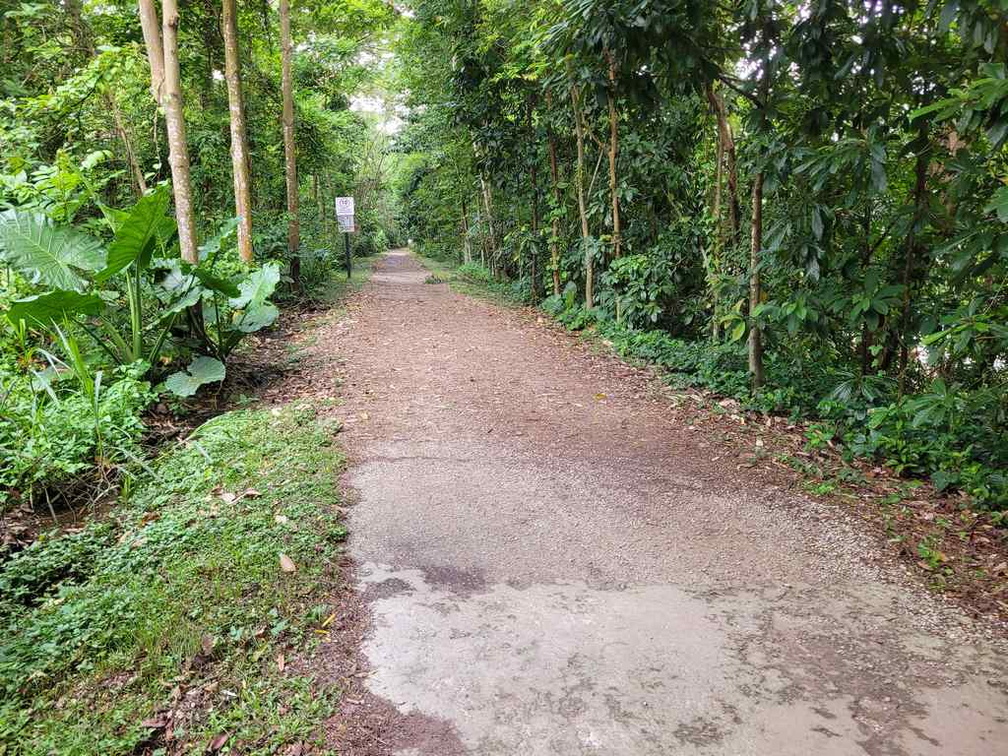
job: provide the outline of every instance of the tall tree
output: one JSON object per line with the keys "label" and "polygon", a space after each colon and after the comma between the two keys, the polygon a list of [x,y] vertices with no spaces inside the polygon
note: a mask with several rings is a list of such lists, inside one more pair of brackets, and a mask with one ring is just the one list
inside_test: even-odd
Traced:
{"label": "tall tree", "polygon": [[182,259],[193,264],[198,262],[197,240],[190,183],[190,165],[184,116],[178,48],[178,31],[180,19],[176,0],[164,0],[161,30],[158,29],[158,15],[154,0],[139,0],[140,17],[151,70],[151,92],[164,111],[169,148],[169,161],[171,170],[180,248]]}
{"label": "tall tree", "polygon": [[282,115],[288,221],[288,251],[291,261],[291,276],[296,286],[300,286],[300,258],[298,252],[300,244],[299,193],[295,145],[295,120],[293,90],[291,25],[290,18],[290,0],[280,0],[279,6],[282,68],[281,86],[282,92]]}
{"label": "tall tree", "polygon": [[225,75],[228,92],[230,119],[232,168],[234,188],[235,212],[239,218],[238,233],[238,249],[241,259],[247,263],[253,261],[252,234],[252,205],[250,179],[250,164],[245,119],[245,111],[242,84],[236,0],[223,0],[222,13],[222,30],[224,41],[225,63]]}

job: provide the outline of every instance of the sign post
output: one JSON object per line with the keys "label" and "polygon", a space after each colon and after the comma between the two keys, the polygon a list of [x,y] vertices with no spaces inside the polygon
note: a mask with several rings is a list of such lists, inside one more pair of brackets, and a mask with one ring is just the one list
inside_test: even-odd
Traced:
{"label": "sign post", "polygon": [[336,216],[339,229],[344,233],[345,253],[345,261],[347,277],[350,280],[352,273],[352,261],[349,234],[355,232],[355,205],[353,197],[337,197],[335,201]]}

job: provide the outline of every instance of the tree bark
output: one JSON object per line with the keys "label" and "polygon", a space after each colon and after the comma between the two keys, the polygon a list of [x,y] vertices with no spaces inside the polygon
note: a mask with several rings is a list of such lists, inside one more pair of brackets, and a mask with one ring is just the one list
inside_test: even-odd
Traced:
{"label": "tree bark", "polygon": [[183,109],[177,35],[179,20],[177,0],[164,0],[162,24],[159,34],[157,26],[157,10],[152,0],[139,0],[140,15],[152,75],[151,90],[165,113],[176,215],[181,255],[183,260],[192,264],[199,263],[190,184],[190,169]]}
{"label": "tree bark", "polygon": [[471,242],[469,237],[468,208],[464,191],[461,196],[461,226],[463,237],[463,263],[472,263],[472,255]]}
{"label": "tree bark", "polygon": [[143,172],[138,160],[115,97],[111,91],[105,90],[104,97],[112,115],[116,130],[124,148],[133,178],[135,192],[138,198],[147,193],[147,187]]}
{"label": "tree bark", "polygon": [[165,61],[158,14],[154,0],[139,0],[139,12],[144,40],[151,71],[151,81],[150,86],[152,97],[159,107],[162,103],[162,93],[165,75]]}
{"label": "tree bark", "polygon": [[486,216],[488,249],[490,266],[491,270],[496,273],[497,250],[495,225],[492,206],[492,193],[488,182],[481,171],[479,177]]}
{"label": "tree bark", "polygon": [[753,391],[757,391],[763,384],[763,355],[762,332],[757,323],[754,313],[761,301],[761,276],[759,268],[761,254],[763,230],[762,217],[763,191],[764,174],[760,170],[754,177],[752,192],[752,210],[749,285],[749,316],[750,326],[748,344],[748,363]]}
{"label": "tree bark", "polygon": [[607,99],[608,103],[610,134],[608,154],[610,194],[611,198],[613,235],[612,240],[613,258],[621,258],[622,248],[619,201],[618,196],[618,186],[617,163],[619,148],[618,115],[616,104],[616,75],[617,71],[615,59],[611,51],[605,51],[608,59],[608,70],[609,86]]}
{"label": "tree bark", "polygon": [[581,236],[584,248],[585,284],[585,307],[589,310],[593,309],[594,303],[594,261],[591,248],[588,243],[589,231],[584,187],[585,165],[584,125],[580,102],[580,92],[577,85],[572,85],[570,90],[574,115],[577,151],[576,176],[575,180],[581,228]]}
{"label": "tree bark", "polygon": [[[740,223],[740,205],[738,193],[738,178],[735,142],[727,115],[727,110],[722,95],[714,91],[712,87],[707,87],[707,97],[716,118],[718,129],[720,159],[718,167],[719,178],[723,170],[727,173],[729,237],[730,243],[735,244],[739,241]],[[721,194],[721,181],[719,180],[717,188],[717,209],[716,218],[719,235],[721,232],[722,224],[720,216]],[[722,170],[722,160],[725,164]]]}
{"label": "tree bark", "polygon": [[533,146],[533,158],[529,166],[529,175],[532,192],[531,221],[531,228],[533,239],[531,266],[531,292],[534,300],[538,301],[541,297],[539,266],[539,242],[540,218],[538,172],[538,161],[534,149],[536,144],[535,135],[532,124],[532,112],[534,105],[534,99],[527,105],[527,126],[530,136],[530,141]]}
{"label": "tree bark", "polygon": [[[559,254],[560,219],[557,214],[562,205],[563,199],[559,184],[559,176],[556,137],[551,126],[547,123],[548,146],[551,182],[554,194],[555,204],[552,223],[552,231],[550,243],[550,255],[552,272],[553,294],[559,296],[561,292],[560,285]],[[552,95],[547,92],[547,111],[552,110]]]}
{"label": "tree bark", "polygon": [[252,231],[252,206],[249,169],[249,158],[241,75],[236,0],[223,0],[222,17],[222,31],[224,40],[225,70],[229,102],[232,168],[235,200],[235,212],[239,219],[237,239],[239,256],[245,263],[253,262]]}
{"label": "tree bark", "polygon": [[280,0],[279,4],[282,66],[282,112],[287,204],[287,210],[289,218],[288,233],[288,250],[291,260],[291,274],[295,287],[300,287],[300,259],[298,253],[300,242],[299,204],[297,171],[295,149],[295,124],[292,75],[292,53],[290,11],[290,0]]}
{"label": "tree bark", "polygon": [[918,228],[923,217],[927,196],[927,172],[930,154],[930,145],[919,149],[916,160],[915,169],[914,210],[912,223],[907,236],[902,282],[904,287],[899,336],[900,348],[898,386],[898,393],[900,397],[904,396],[906,385],[906,374],[909,362],[909,337],[911,318],[912,286],[914,281],[914,268],[917,262],[919,241]]}

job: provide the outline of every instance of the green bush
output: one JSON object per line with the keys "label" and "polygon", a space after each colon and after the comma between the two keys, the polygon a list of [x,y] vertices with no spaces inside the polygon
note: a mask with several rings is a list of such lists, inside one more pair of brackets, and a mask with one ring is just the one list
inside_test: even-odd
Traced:
{"label": "green bush", "polygon": [[93,391],[90,396],[75,382],[62,381],[43,389],[24,376],[0,370],[0,507],[9,501],[14,491],[30,499],[40,491],[66,483],[92,466],[104,469],[136,458],[138,443],[144,429],[140,415],[153,396],[149,384],[139,378],[146,366],[139,364],[115,369],[108,384],[102,373],[97,373]]}

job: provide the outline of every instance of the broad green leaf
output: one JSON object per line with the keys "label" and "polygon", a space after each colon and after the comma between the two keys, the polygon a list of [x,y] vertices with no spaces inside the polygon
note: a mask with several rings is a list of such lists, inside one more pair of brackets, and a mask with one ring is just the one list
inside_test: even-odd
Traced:
{"label": "broad green leaf", "polygon": [[239,297],[241,293],[238,287],[233,283],[224,279],[214,275],[199,267],[192,269],[193,274],[205,288],[215,291],[230,297]]}
{"label": "broad green leaf", "polygon": [[1008,186],[1002,186],[995,192],[990,201],[985,208],[985,212],[996,212],[998,219],[1003,222],[1008,222]]}
{"label": "broad green leaf", "polygon": [[43,214],[9,210],[0,213],[0,257],[14,269],[35,283],[58,289],[80,291],[86,283],[79,271],[99,271],[105,263],[106,256],[100,241],[71,227],[54,226]]}
{"label": "broad green leaf", "polygon": [[228,302],[233,308],[240,309],[263,303],[272,295],[280,279],[279,265],[275,263],[269,263],[249,274],[249,276],[239,284],[240,294]]}
{"label": "broad green leaf", "polygon": [[83,294],[67,290],[58,290],[12,302],[6,314],[8,319],[13,323],[23,320],[28,323],[36,323],[46,326],[54,322],[59,322],[68,316],[76,314],[99,315],[104,308],[104,302],[98,294]]}
{"label": "broad green leaf", "polygon": [[278,318],[279,312],[276,306],[269,302],[252,305],[246,310],[238,314],[234,326],[243,333],[252,333],[270,325]]}
{"label": "broad green leaf", "polygon": [[143,268],[149,261],[162,227],[165,223],[170,198],[166,187],[162,186],[139,200],[119,226],[114,239],[109,247],[106,267],[95,276],[98,281],[104,281],[138,261]]}
{"label": "broad green leaf", "polygon": [[194,395],[201,386],[210,383],[222,381],[226,374],[226,369],[223,363],[213,357],[199,356],[192,361],[186,370],[177,372],[169,376],[165,382],[165,387],[170,391],[180,397],[188,397]]}

